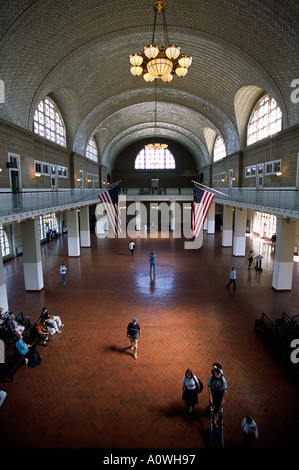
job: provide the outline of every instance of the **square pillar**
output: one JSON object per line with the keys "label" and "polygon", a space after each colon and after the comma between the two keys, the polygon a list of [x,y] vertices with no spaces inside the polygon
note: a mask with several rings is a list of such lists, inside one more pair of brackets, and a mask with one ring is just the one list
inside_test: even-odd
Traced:
{"label": "square pillar", "polygon": [[292,286],[293,268],[293,261],[296,231],[296,221],[285,218],[277,217],[277,237],[275,249],[275,254],[272,283],[272,287],[277,290],[291,290]]}
{"label": "square pillar", "polygon": [[79,225],[78,214],[77,209],[72,209],[67,211],[67,217],[68,239],[68,256],[72,256],[76,257],[80,256],[80,244],[79,229]]}
{"label": "square pillar", "polygon": [[89,211],[89,206],[86,206],[80,209],[80,239],[81,247],[90,247],[90,232]]}
{"label": "square pillar", "polygon": [[223,208],[223,215],[222,236],[222,246],[232,247],[233,243],[233,207],[231,206],[224,205]]}
{"label": "square pillar", "polygon": [[246,242],[246,233],[247,213],[246,209],[235,208],[234,223],[234,229],[233,252],[233,256],[245,256]]}
{"label": "square pillar", "polygon": [[209,211],[207,215],[207,233],[210,234],[214,234],[215,232],[215,204],[213,201],[212,203],[209,210]]}
{"label": "square pillar", "polygon": [[21,228],[23,252],[23,267],[24,273],[25,289],[31,291],[38,291],[44,288],[43,271],[41,256],[41,250],[39,233],[38,226],[38,219],[32,219],[21,222]]}

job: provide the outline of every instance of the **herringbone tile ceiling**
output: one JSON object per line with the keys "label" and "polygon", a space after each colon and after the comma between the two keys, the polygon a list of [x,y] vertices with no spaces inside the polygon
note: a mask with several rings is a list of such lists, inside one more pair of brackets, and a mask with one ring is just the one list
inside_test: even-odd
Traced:
{"label": "herringbone tile ceiling", "polygon": [[[5,83],[6,102],[0,107],[0,117],[32,131],[33,116],[37,105],[45,95],[51,96],[59,106],[68,131],[68,148],[83,155],[87,141],[94,134],[101,150],[102,163],[112,165],[118,153],[132,141],[154,135],[154,84],[146,83],[141,77],[133,77],[129,70],[129,55],[140,51],[152,41],[154,13],[152,0],[125,1],[79,0],[66,1],[42,0],[7,0],[0,3],[1,32],[0,53],[0,77]],[[244,129],[250,112],[251,102],[264,91],[269,92],[278,102],[284,117],[283,127],[287,128],[299,122],[298,104],[294,104],[290,98],[292,81],[298,78],[298,23],[299,13],[298,2],[290,0],[166,0],[166,17],[170,43],[179,44],[183,52],[194,58],[186,78],[175,77],[169,85],[157,80],[157,107],[158,134],[166,138],[180,141],[195,157],[199,164],[206,164],[210,158],[204,130],[208,128],[220,134],[226,143],[228,154],[242,148]]]}

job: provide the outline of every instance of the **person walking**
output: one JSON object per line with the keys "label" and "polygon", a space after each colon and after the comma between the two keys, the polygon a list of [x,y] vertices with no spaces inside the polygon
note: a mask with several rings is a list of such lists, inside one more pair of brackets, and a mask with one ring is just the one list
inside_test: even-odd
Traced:
{"label": "person walking", "polygon": [[63,264],[61,264],[60,269],[60,273],[62,277],[62,283],[65,284],[65,280],[67,269],[65,265]]}
{"label": "person walking", "polygon": [[189,417],[192,417],[192,412],[193,408],[198,404],[198,394],[203,390],[203,385],[201,381],[194,375],[190,369],[187,369],[183,378],[182,383],[182,399],[186,402],[187,410]]}
{"label": "person walking", "polygon": [[216,415],[223,406],[225,400],[227,389],[227,383],[223,375],[223,371],[221,365],[215,362],[212,367],[211,374],[209,378],[207,383],[208,387],[209,399],[211,406],[214,407],[214,412]]}
{"label": "person walking", "polygon": [[258,428],[256,423],[252,417],[248,416],[243,419],[242,424],[243,433],[244,439],[244,447],[248,448],[251,447],[252,442],[254,438],[258,440]]}
{"label": "person walking", "polygon": [[135,243],[131,240],[129,244],[129,248],[131,252],[132,257],[133,256],[135,247]]}
{"label": "person walking", "polygon": [[155,262],[156,254],[153,252],[151,252],[149,256],[150,270],[150,274],[152,273],[152,269],[154,274],[155,274]]}
{"label": "person walking", "polygon": [[137,324],[137,319],[138,318],[134,317],[127,327],[127,337],[130,339],[131,345],[130,349],[133,350],[133,356],[136,361],[137,359],[138,339],[141,335],[141,329],[138,323]]}
{"label": "person walking", "polygon": [[233,266],[230,274],[230,280],[228,284],[227,283],[226,288],[230,288],[228,287],[230,286],[232,282],[233,284],[233,289],[236,289],[236,271],[234,267]]}
{"label": "person walking", "polygon": [[248,263],[249,261],[248,268],[249,269],[251,269],[251,265],[253,260],[253,254],[252,256],[253,251],[252,250],[249,252],[248,259]]}

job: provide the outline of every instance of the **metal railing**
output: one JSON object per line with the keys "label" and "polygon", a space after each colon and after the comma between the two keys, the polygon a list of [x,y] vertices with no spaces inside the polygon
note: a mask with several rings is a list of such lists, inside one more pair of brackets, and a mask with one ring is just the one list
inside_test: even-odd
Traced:
{"label": "metal railing", "polygon": [[[50,191],[37,191],[7,192],[0,192],[0,217],[47,209],[57,210],[64,206],[67,208],[72,205],[77,206],[96,203],[99,200],[97,195],[105,189],[65,189],[67,190]],[[291,211],[299,216],[299,190],[287,189],[269,189],[241,188],[219,188],[220,194],[216,192],[215,202],[232,204],[236,203],[254,207],[258,210],[270,208]],[[160,188],[156,189],[142,188],[121,189],[121,194],[129,199],[132,197],[141,201],[152,197],[164,199],[170,197],[175,197],[179,202],[180,198],[191,200],[193,199],[193,188]]]}

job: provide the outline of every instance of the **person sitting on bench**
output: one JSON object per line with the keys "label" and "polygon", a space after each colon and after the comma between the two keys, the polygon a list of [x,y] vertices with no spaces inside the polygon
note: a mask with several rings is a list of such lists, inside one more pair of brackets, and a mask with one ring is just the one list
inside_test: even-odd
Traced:
{"label": "person sitting on bench", "polygon": [[[31,351],[30,352],[30,347],[31,349],[32,345],[26,344],[23,339],[22,335],[21,334],[17,336],[16,343],[16,348],[20,356],[24,356],[26,364],[28,363],[28,356]],[[26,355],[27,357],[25,357]]]}
{"label": "person sitting on bench", "polygon": [[47,341],[49,341],[48,335],[48,331],[44,326],[44,322],[41,322],[36,325],[36,331],[38,335],[43,341],[44,346],[47,346]]}
{"label": "person sitting on bench", "polygon": [[15,315],[13,314],[11,314],[8,319],[7,322],[7,326],[10,331],[14,334],[17,335],[17,334],[21,334],[24,332],[25,328],[25,327],[19,324],[15,319]]}

